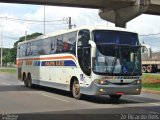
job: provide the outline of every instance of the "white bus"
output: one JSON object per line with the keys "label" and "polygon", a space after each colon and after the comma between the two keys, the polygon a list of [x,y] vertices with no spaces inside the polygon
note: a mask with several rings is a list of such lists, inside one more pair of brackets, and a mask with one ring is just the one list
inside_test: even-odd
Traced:
{"label": "white bus", "polygon": [[93,95],[109,95],[111,99],[119,99],[123,95],[137,95],[141,93],[141,47],[139,42],[137,33],[127,31],[126,29],[118,28],[114,28],[95,26],[90,27],[84,27],[52,33],[47,35],[38,37],[35,39],[19,43],[17,50],[17,57],[18,79],[22,81],[26,87],[32,87],[33,84],[55,88],[64,90],[71,91],[74,98],[79,99],[82,94]]}

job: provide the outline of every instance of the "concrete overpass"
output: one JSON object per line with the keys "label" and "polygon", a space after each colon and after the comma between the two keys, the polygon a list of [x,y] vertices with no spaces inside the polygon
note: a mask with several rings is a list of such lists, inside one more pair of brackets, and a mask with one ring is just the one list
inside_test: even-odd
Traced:
{"label": "concrete overpass", "polygon": [[149,14],[156,15],[160,15],[160,0],[0,0],[0,2],[13,3],[31,4],[48,5],[60,6],[77,7],[90,8],[99,9],[99,15],[102,19],[107,20],[111,22],[115,23],[116,26],[121,27],[125,27],[126,23],[136,17],[142,14]]}

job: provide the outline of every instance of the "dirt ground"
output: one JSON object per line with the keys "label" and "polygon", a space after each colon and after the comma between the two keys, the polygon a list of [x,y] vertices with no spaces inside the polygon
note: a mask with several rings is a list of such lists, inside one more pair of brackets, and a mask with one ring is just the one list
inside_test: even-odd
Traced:
{"label": "dirt ground", "polygon": [[160,84],[160,79],[157,79],[149,77],[147,78],[146,78],[141,82],[146,83],[159,84]]}
{"label": "dirt ground", "polygon": [[145,89],[143,87],[142,92],[147,93],[157,94],[160,95],[160,91],[153,90]]}

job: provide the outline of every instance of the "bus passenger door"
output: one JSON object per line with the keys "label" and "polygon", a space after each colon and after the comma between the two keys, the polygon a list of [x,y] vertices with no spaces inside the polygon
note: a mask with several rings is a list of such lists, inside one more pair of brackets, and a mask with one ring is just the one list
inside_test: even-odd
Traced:
{"label": "bus passenger door", "polygon": [[92,81],[86,79],[89,78],[91,74],[91,54],[89,42],[90,38],[90,34],[89,30],[82,30],[80,31],[79,32],[78,37],[77,52],[78,59],[80,67],[84,74],[82,79],[84,80],[83,82],[85,86],[88,84],[92,83],[90,82]]}

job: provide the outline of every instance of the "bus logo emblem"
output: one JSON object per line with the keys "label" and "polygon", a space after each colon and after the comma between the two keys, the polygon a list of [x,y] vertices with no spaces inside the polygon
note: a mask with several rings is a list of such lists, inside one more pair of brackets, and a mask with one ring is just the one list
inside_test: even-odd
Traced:
{"label": "bus logo emblem", "polygon": [[83,74],[80,74],[80,81],[83,81]]}

